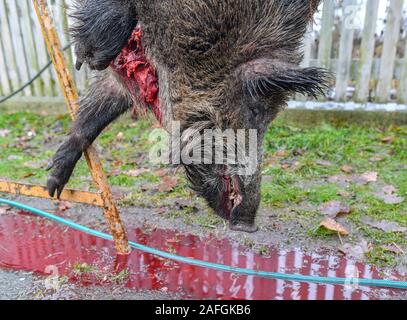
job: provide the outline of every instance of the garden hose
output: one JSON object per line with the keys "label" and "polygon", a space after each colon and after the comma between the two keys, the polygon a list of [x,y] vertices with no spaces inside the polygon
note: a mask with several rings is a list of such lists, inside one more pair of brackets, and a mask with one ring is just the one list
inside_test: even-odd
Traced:
{"label": "garden hose", "polygon": [[[205,268],[248,276],[255,276],[263,278],[285,280],[283,281],[304,282],[338,285],[352,285],[401,289],[407,290],[407,281],[399,281],[375,279],[344,278],[334,277],[329,277],[313,276],[262,271],[255,270],[244,268],[239,268],[226,265],[209,262],[181,256],[149,247],[129,240],[130,247],[159,257],[187,264]],[[13,201],[0,198],[0,203],[9,206],[20,209],[69,227],[74,229],[106,240],[113,241],[113,237],[108,234],[100,232],[74,222],[32,207]]]}

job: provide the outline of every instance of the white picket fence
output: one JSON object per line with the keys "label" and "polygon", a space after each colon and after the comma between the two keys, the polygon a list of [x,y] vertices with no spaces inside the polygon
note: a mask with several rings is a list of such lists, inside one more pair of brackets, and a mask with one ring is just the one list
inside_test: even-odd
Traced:
{"label": "white picket fence", "polygon": [[[336,74],[336,80],[332,87],[331,99],[337,102],[352,101],[357,102],[394,103],[407,104],[407,40],[406,31],[407,14],[405,10],[407,3],[403,0],[324,0],[316,17],[316,22],[306,37],[304,45],[305,52],[303,66],[319,66],[328,68]],[[0,0],[0,97],[5,96],[27,83],[49,60],[38,22],[30,0]],[[42,76],[18,96],[52,97],[61,96],[53,69],[49,68]],[[68,29],[72,22],[66,10],[72,5],[72,0],[48,0],[62,41],[63,45],[70,43]],[[73,67],[75,59],[73,49],[66,50],[66,57],[80,92],[85,91],[88,85],[89,71],[84,68],[78,73]],[[379,23],[383,24],[383,35],[377,32]],[[363,19],[363,25],[358,28],[356,23]],[[385,23],[379,19],[380,15],[385,17]],[[299,101],[307,99],[304,97],[297,97]]]}
{"label": "white picket fence", "polygon": [[[5,96],[21,87],[32,79],[45,64],[50,60],[36,15],[31,0],[0,0],[0,96]],[[53,68],[49,68],[40,78],[22,92],[20,96],[50,97],[61,96],[57,81],[56,75]],[[72,4],[73,0],[48,0],[49,4],[53,14],[61,41],[64,46],[70,43],[70,39],[68,29],[71,24],[71,20],[67,13],[68,9]],[[80,92],[84,91],[88,84],[88,72],[85,67],[79,72],[74,71],[74,63],[75,59],[72,47],[65,51],[68,63]]]}

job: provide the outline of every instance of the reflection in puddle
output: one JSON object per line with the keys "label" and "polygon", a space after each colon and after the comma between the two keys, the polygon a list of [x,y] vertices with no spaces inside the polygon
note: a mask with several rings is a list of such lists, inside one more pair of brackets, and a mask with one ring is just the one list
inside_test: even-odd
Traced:
{"label": "reflection in puddle", "polygon": [[[42,274],[56,266],[60,275],[66,275],[73,281],[84,285],[95,284],[109,286],[109,282],[120,280],[120,274],[116,277],[118,271],[128,268],[128,277],[124,277],[128,288],[143,290],[156,290],[181,293],[185,298],[200,299],[283,299],[287,300],[344,299],[372,299],[384,294],[390,295],[398,290],[378,289],[361,287],[325,285],[266,279],[250,276],[242,276],[170,261],[149,254],[134,250],[128,258],[116,257],[114,248],[111,242],[88,235],[37,217],[23,214],[0,215],[0,267],[5,268],[31,271]],[[378,271],[368,266],[335,256],[326,256],[316,253],[307,256],[300,249],[289,251],[270,249],[268,256],[263,256],[225,239],[201,238],[191,235],[181,235],[173,231],[156,229],[147,233],[140,229],[129,230],[129,238],[142,244],[188,257],[238,267],[268,271],[335,277],[344,277],[358,273],[363,278],[380,278]]]}

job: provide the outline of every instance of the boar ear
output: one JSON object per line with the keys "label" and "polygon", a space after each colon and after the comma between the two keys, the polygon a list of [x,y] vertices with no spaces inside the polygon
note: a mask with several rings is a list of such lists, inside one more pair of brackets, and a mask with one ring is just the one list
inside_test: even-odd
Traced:
{"label": "boar ear", "polygon": [[254,99],[271,96],[277,94],[294,94],[298,93],[311,96],[316,98],[320,95],[325,95],[329,87],[329,83],[332,75],[324,69],[311,67],[302,69],[294,65],[281,63],[274,60],[261,60],[250,62],[244,65],[241,70],[244,91]]}

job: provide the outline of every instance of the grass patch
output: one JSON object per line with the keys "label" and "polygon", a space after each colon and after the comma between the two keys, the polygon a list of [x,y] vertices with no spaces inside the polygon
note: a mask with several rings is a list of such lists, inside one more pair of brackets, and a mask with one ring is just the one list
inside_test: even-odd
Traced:
{"label": "grass patch", "polygon": [[[291,208],[299,213],[278,215],[280,220],[295,219],[307,225],[311,224],[315,227],[321,216],[317,208],[323,203],[334,200],[344,201],[354,209],[347,218],[365,238],[373,243],[375,248],[369,255],[370,262],[391,264],[394,257],[381,246],[395,243],[406,250],[407,242],[403,235],[371,229],[363,224],[363,218],[367,216],[379,220],[394,221],[407,228],[407,130],[407,126],[378,126],[318,124],[314,126],[290,125],[276,120],[267,132],[264,146],[265,152],[265,161],[263,169],[262,206],[268,208]],[[144,185],[157,186],[163,179],[155,174],[155,169],[133,178],[124,172],[138,168],[148,168],[149,135],[153,126],[150,120],[134,122],[128,118],[123,118],[105,130],[98,140],[98,147],[111,185],[130,189],[128,195],[121,201],[121,205],[154,208],[166,206],[171,209],[167,216],[191,224],[211,228],[225,222],[207,210],[197,215],[192,207],[175,210],[171,207],[176,199],[191,199],[191,193],[182,173],[177,173],[181,180],[172,192],[158,192],[156,187],[144,189]],[[69,116],[42,116],[24,112],[0,115],[0,178],[45,184],[47,175],[45,168],[48,161],[54,154],[69,129]],[[374,171],[378,173],[379,181],[368,185],[358,185],[350,182],[348,186],[326,182],[330,176],[346,174],[340,170],[344,165],[351,166],[355,173]],[[94,190],[86,164],[83,158],[76,168],[68,187]],[[388,205],[374,194],[384,185],[393,185],[397,190],[397,194],[406,200],[399,205]],[[327,230],[315,228],[304,232],[309,236],[325,238],[336,236]],[[76,266],[79,273],[90,271],[87,266]],[[203,203],[193,196],[193,203]]]}

